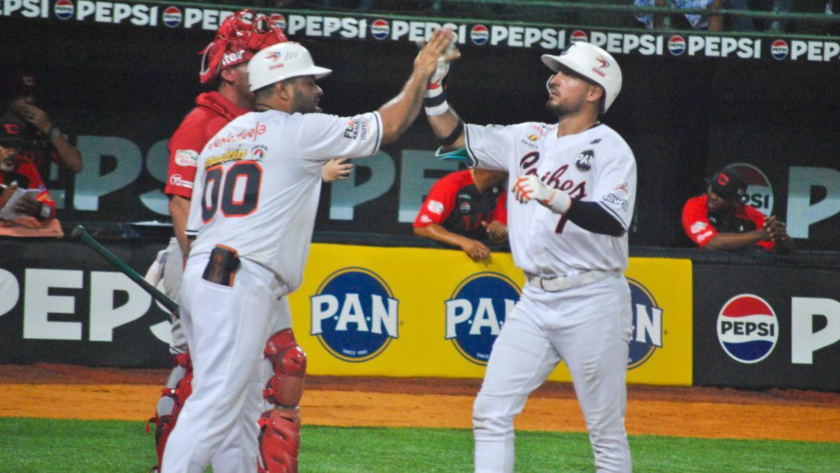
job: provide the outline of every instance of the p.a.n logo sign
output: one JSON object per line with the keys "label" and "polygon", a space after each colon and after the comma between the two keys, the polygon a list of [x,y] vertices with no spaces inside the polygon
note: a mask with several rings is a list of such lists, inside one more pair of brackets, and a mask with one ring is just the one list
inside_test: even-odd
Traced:
{"label": "p.a.n logo sign", "polygon": [[347,362],[363,362],[373,359],[385,350],[392,339],[398,338],[399,317],[398,312],[399,303],[385,281],[372,271],[361,268],[344,268],[327,277],[311,299],[311,335],[316,336],[325,349],[334,356]]}
{"label": "p.a.n logo sign", "polygon": [[445,302],[446,312],[446,331],[445,338],[450,340],[461,355],[468,360],[479,365],[486,365],[489,359],[492,347],[507,317],[513,310],[520,297],[521,290],[514,282],[505,276],[497,273],[486,272],[472,275],[458,285],[449,300]]}
{"label": "p.a.n logo sign", "polygon": [[633,321],[633,334],[629,347],[628,370],[639,367],[652,357],[656,349],[663,347],[663,311],[658,305],[653,295],[647,288],[637,281],[627,278],[631,293]]}

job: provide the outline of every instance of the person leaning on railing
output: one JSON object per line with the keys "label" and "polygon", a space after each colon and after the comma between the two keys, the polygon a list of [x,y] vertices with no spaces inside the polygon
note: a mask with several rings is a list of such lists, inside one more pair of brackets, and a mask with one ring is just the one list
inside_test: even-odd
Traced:
{"label": "person leaning on railing", "polygon": [[[791,0],[634,0],[634,5],[641,7],[664,7],[671,6],[676,9],[703,9],[711,11],[724,9],[728,10],[789,12],[791,8]],[[692,28],[699,30],[706,30],[714,32],[724,31],[724,16],[718,15],[686,14],[685,18]],[[757,28],[751,18],[737,16],[731,16],[730,21],[731,31],[753,31]],[[644,24],[649,29],[663,27],[665,15],[646,13],[648,14],[637,15],[636,19]],[[771,29],[773,23],[766,20],[767,30]]]}

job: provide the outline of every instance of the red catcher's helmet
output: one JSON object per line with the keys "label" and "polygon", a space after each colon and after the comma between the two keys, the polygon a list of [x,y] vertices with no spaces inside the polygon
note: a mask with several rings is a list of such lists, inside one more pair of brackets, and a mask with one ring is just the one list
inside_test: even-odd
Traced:
{"label": "red catcher's helmet", "polygon": [[203,54],[202,58],[200,75],[201,83],[208,83],[217,77],[221,70],[250,60],[256,52],[270,46],[289,41],[282,29],[266,16],[261,14],[256,14],[248,8],[235,13],[226,19],[219,28],[215,38],[200,54]]}

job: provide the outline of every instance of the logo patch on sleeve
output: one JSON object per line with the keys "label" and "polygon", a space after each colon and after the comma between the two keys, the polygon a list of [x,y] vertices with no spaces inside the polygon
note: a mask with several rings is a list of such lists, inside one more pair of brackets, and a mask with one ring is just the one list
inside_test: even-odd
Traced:
{"label": "logo patch on sleeve", "polygon": [[445,208],[443,204],[443,203],[433,200],[432,200],[428,203],[427,207],[430,212],[438,215],[442,214]]}
{"label": "logo patch on sleeve", "polygon": [[199,155],[196,151],[192,150],[177,150],[175,154],[175,161],[177,165],[185,167],[197,167],[197,162]]}

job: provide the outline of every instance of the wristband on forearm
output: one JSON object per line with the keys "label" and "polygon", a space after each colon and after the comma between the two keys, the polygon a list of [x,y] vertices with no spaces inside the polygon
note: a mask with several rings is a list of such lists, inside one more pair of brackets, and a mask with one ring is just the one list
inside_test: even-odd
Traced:
{"label": "wristband on forearm", "polygon": [[446,112],[449,108],[446,98],[446,93],[444,88],[441,84],[429,83],[426,91],[424,95],[424,105],[427,116],[437,116]]}

